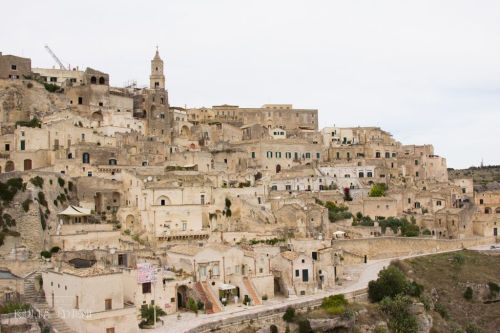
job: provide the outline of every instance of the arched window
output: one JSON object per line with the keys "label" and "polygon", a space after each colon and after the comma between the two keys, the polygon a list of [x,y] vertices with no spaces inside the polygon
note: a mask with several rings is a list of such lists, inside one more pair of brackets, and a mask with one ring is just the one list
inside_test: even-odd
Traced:
{"label": "arched window", "polygon": [[157,205],[164,206],[169,205],[171,204],[170,199],[166,196],[160,196],[157,200]]}
{"label": "arched window", "polygon": [[491,212],[491,208],[490,207],[486,207],[484,210],[485,215],[486,214],[490,214]]}
{"label": "arched window", "polygon": [[100,77],[99,79],[99,83],[100,85],[104,85],[105,83],[105,78],[104,77]]}
{"label": "arched window", "polygon": [[97,82],[97,78],[94,76],[92,76],[91,79],[91,84],[96,84]]}
{"label": "arched window", "polygon": [[109,165],[117,165],[117,160],[115,159],[109,159]]}
{"label": "arched window", "polygon": [[85,164],[89,164],[90,162],[90,157],[89,153],[85,152],[84,152],[82,156],[82,162]]}

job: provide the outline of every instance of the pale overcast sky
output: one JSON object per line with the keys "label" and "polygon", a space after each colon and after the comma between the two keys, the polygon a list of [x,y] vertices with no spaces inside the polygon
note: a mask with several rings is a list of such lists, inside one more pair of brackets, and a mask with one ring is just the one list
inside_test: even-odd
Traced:
{"label": "pale overcast sky", "polygon": [[133,78],[140,84],[147,84],[151,60],[157,44],[164,60],[171,106],[208,106],[226,103],[253,107],[268,103],[290,103],[297,107],[319,109],[320,126],[379,126],[390,132],[402,143],[433,143],[437,154],[447,157],[449,167],[466,167],[479,164],[483,157],[485,164],[500,164],[500,1],[461,0],[327,1],[187,0],[145,1],[41,1],[3,0],[0,24],[0,52],[31,57],[33,67],[51,67],[55,64],[43,47],[47,43],[63,61],[71,66],[92,67],[109,73],[112,85],[120,86]]}

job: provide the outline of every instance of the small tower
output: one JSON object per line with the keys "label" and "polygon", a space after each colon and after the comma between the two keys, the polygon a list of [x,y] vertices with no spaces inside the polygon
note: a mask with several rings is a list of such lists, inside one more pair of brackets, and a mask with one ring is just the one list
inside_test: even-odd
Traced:
{"label": "small tower", "polygon": [[165,88],[165,77],[163,71],[163,61],[160,57],[159,52],[157,47],[156,53],[154,57],[151,61],[150,89],[160,89],[164,90]]}

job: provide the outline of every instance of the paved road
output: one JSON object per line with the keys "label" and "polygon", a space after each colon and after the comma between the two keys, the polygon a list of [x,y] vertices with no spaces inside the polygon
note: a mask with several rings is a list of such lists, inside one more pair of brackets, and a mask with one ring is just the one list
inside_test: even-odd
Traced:
{"label": "paved road", "polygon": [[[366,264],[354,266],[354,270],[359,269],[359,276],[356,281],[351,282],[339,287],[332,291],[328,292],[322,292],[311,295],[294,298],[275,299],[267,301],[263,305],[250,307],[242,306],[237,306],[227,307],[224,312],[209,315],[201,314],[197,316],[193,313],[188,312],[182,313],[182,317],[179,321],[175,315],[166,316],[162,318],[164,325],[153,330],[147,330],[147,332],[156,333],[180,333],[196,327],[200,325],[245,314],[257,314],[263,311],[281,307],[285,304],[291,305],[313,300],[321,299],[328,295],[354,292],[360,290],[367,288],[369,281],[376,279],[379,272],[385,267],[389,265],[392,260],[397,259],[405,259],[415,257],[430,255],[438,253],[453,252],[457,250],[432,253],[429,253],[370,261]],[[477,250],[488,250],[491,245],[483,245],[470,249]]]}

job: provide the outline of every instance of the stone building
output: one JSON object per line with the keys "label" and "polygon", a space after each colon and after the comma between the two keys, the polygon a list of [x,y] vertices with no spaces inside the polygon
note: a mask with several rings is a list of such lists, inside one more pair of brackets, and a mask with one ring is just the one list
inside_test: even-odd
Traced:
{"label": "stone building", "polygon": [[10,80],[22,79],[31,76],[31,58],[25,58],[12,55],[4,55],[0,51],[0,79],[12,79]]}

